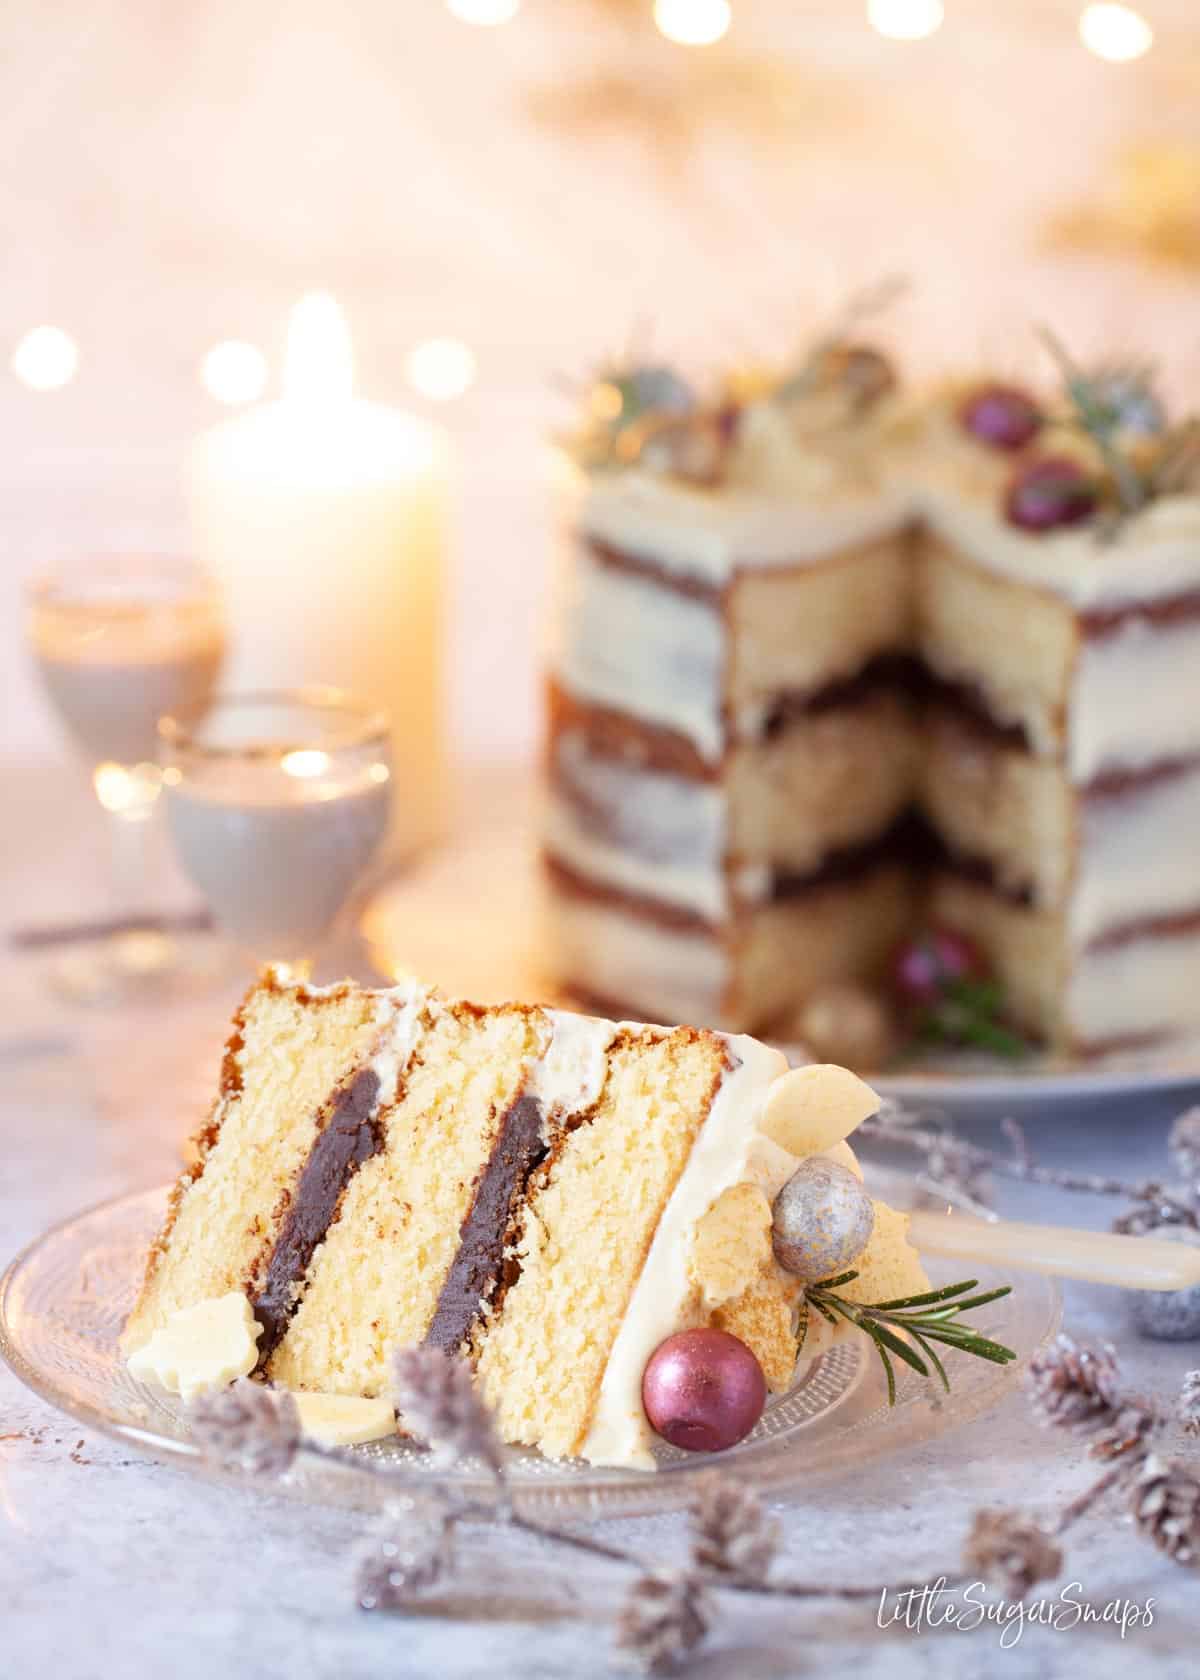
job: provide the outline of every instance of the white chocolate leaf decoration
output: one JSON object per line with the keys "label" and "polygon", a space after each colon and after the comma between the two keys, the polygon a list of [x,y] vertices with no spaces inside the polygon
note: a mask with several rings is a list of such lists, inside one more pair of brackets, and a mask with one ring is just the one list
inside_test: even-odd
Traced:
{"label": "white chocolate leaf decoration", "polygon": [[767,1094],[760,1128],[767,1136],[795,1156],[803,1158],[829,1150],[852,1133],[863,1120],[878,1112],[881,1099],[867,1084],[850,1071],[832,1064],[814,1064],[789,1071],[774,1081]]}
{"label": "white chocolate leaf decoration", "polygon": [[390,1399],[365,1397],[318,1392],[296,1392],[292,1396],[296,1404],[301,1430],[304,1436],[326,1446],[355,1445],[396,1434],[395,1410]]}

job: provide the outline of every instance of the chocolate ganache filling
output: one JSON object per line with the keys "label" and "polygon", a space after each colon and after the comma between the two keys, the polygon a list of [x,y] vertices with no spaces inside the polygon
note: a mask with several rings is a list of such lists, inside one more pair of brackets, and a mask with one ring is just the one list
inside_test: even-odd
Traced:
{"label": "chocolate ganache filling", "polygon": [[258,1368],[262,1368],[284,1336],[298,1300],[298,1293],[315,1251],[327,1233],[344,1190],[358,1167],[378,1152],[383,1140],[377,1118],[380,1078],[373,1069],[363,1068],[335,1094],[329,1119],[314,1142],[295,1188],[268,1262],[265,1284],[251,1306],[261,1327]]}
{"label": "chocolate ganache filling", "polygon": [[476,1186],[473,1201],[461,1227],[459,1246],[442,1288],[424,1343],[451,1355],[456,1354],[499,1281],[503,1267],[504,1247],[512,1219],[531,1173],[544,1158],[547,1150],[542,1138],[543,1112],[539,1100],[524,1094],[507,1110],[495,1145]]}

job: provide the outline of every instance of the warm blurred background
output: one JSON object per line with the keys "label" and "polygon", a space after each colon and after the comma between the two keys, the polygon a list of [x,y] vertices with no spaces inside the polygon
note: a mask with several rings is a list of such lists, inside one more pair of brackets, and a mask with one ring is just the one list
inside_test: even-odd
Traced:
{"label": "warm blurred background", "polygon": [[1137,346],[1157,354],[1177,395],[1200,373],[1200,24],[1194,0],[1142,0],[1139,10],[1078,0],[597,0],[180,0],[58,3],[9,13],[0,77],[6,255],[0,282],[0,591],[0,756],[29,760],[60,750],[20,648],[19,581],[50,550],[185,541],[180,472],[188,442],[236,404],[278,391],[285,316],[298,295],[318,286],[336,294],[352,324],[362,393],[439,415],[457,444],[459,519],[449,621],[451,739],[461,755],[510,759],[528,754],[536,733],[536,629],[550,545],[540,447],[573,375],[632,339],[693,363],[784,346],[850,289],[894,269],[911,274],[915,290],[887,322],[901,360],[916,371],[968,357],[1035,366],[1030,320],[1051,318],[1080,350]]}

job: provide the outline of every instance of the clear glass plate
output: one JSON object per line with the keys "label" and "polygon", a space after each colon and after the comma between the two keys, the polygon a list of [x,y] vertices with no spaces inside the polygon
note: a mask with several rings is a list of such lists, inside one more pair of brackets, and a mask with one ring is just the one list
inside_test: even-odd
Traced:
{"label": "clear glass plate", "polygon": [[[798,1497],[814,1476],[851,1473],[872,1457],[898,1452],[968,1421],[999,1402],[1014,1387],[1029,1357],[1058,1326],[1061,1300],[1055,1281],[1026,1272],[1017,1277],[1012,1295],[984,1310],[978,1327],[1017,1350],[1019,1359],[1003,1367],[949,1351],[944,1355],[953,1388],[950,1395],[899,1366],[897,1404],[888,1408],[882,1369],[865,1337],[850,1336],[808,1366],[788,1394],[772,1400],[754,1432],[736,1447],[716,1456],[689,1454],[662,1444],[657,1474],[596,1469],[578,1462],[552,1463],[535,1452],[511,1451],[509,1477],[515,1499],[524,1511],[582,1518],[658,1512],[688,1501],[697,1475],[717,1467],[775,1499]],[[84,1423],[146,1453],[206,1476],[238,1480],[204,1462],[191,1444],[179,1401],[133,1379],[117,1351],[118,1335],[139,1283],[147,1246],[162,1220],[166,1188],[125,1196],[87,1211],[49,1230],[16,1258],[0,1281],[0,1352],[19,1377],[45,1399]],[[441,1481],[466,1493],[483,1493],[489,1484],[479,1467],[433,1468],[420,1448],[400,1440],[355,1448],[355,1456],[387,1466],[388,1476],[362,1476],[325,1461],[303,1459],[278,1487],[299,1500],[375,1509],[392,1497]],[[917,1192],[910,1177],[875,1167],[868,1175],[872,1189],[895,1206],[910,1207]],[[931,1260],[927,1269],[936,1285],[963,1276],[963,1263]],[[1009,1280],[988,1267],[973,1268],[985,1287]]]}

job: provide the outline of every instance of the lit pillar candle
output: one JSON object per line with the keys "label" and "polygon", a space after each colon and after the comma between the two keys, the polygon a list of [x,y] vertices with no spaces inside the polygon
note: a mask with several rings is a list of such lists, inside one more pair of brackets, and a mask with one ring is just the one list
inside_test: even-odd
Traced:
{"label": "lit pillar candle", "polygon": [[391,855],[413,852],[439,832],[443,802],[441,599],[449,452],[444,433],[417,417],[353,396],[352,349],[345,320],[334,299],[315,293],[298,303],[290,320],[281,400],[262,405],[211,430],[197,442],[189,462],[188,489],[196,547],[223,586],[231,644],[223,681],[230,691],[331,683],[363,697],[390,714],[395,778]]}

